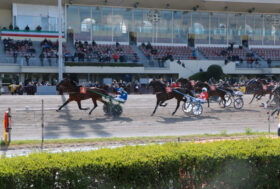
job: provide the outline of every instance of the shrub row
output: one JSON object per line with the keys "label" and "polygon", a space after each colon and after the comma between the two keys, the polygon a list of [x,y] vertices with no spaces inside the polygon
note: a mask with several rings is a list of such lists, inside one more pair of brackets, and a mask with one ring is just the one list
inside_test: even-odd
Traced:
{"label": "shrub row", "polygon": [[2,157],[0,160],[0,188],[92,188],[200,188],[204,187],[209,188],[279,188],[280,184],[280,140],[274,139],[261,138],[259,139],[234,141],[227,141],[207,143],[168,143],[161,145],[135,146],[130,146],[114,149],[103,149],[95,151],[85,152],[67,152],[54,154],[46,153],[32,154],[27,157],[23,156],[10,158]]}
{"label": "shrub row", "polygon": [[65,62],[65,66],[79,66],[77,67],[86,66],[100,66],[104,67],[102,66],[117,67],[143,67],[143,65],[142,64],[134,63],[105,63],[89,62]]}

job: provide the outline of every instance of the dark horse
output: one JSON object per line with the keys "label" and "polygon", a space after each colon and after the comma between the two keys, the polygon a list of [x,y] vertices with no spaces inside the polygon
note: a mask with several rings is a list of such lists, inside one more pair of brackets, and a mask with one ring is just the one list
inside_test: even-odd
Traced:
{"label": "dark horse", "polygon": [[87,110],[90,108],[82,108],[81,105],[81,101],[84,100],[89,99],[91,98],[93,102],[94,106],[90,111],[89,114],[89,116],[92,112],[97,106],[97,100],[105,104],[106,102],[102,99],[102,95],[109,96],[107,92],[104,90],[99,88],[93,87],[88,87],[86,88],[87,90],[85,94],[81,94],[80,91],[80,86],[76,86],[78,85],[73,81],[68,79],[63,79],[56,87],[57,91],[64,91],[68,92],[69,96],[68,100],[62,105],[61,105],[57,111],[59,111],[66,105],[70,102],[72,101],[76,101],[80,110]]}
{"label": "dark horse", "polygon": [[265,96],[266,94],[270,94],[270,98],[271,98],[273,87],[268,84],[266,80],[262,79],[253,79],[249,81],[246,87],[246,91],[249,90],[253,91],[253,97],[249,103],[250,104],[251,104],[255,97],[258,100],[260,100],[262,96]]}
{"label": "dark horse", "polygon": [[[166,86],[162,81],[158,80],[153,80],[149,83],[149,87],[153,87],[155,93],[157,98],[157,102],[154,110],[152,114],[150,115],[152,116],[154,115],[156,111],[158,106],[163,106],[164,108],[167,104],[168,103],[163,104],[164,102],[173,98],[176,98],[177,100],[177,105],[175,111],[171,114],[173,115],[175,114],[180,105],[180,102],[183,101],[185,102],[186,100],[183,94],[189,95],[193,97],[194,96],[192,92],[190,90],[179,88],[175,88],[176,91],[179,91],[179,93],[173,90],[169,92],[166,92]],[[184,93],[182,94],[180,93]]]}
{"label": "dark horse", "polygon": [[225,96],[226,95],[228,91],[219,87],[215,87],[214,89],[210,87],[210,85],[206,83],[198,81],[195,85],[194,88],[196,92],[201,92],[203,87],[207,88],[208,95],[209,99],[208,97],[207,103],[208,101],[208,107],[210,107],[210,105],[209,98],[212,96],[216,96],[221,98],[224,102],[223,104],[225,108],[226,101]]}

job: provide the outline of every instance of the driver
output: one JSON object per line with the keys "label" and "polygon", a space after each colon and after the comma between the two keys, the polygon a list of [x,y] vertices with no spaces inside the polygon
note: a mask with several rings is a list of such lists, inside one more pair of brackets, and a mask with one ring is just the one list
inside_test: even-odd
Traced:
{"label": "driver", "polygon": [[118,91],[119,95],[119,96],[114,99],[116,100],[123,103],[126,102],[127,98],[127,93],[121,86],[121,89],[120,87]]}
{"label": "driver", "polygon": [[209,99],[208,98],[207,88],[203,87],[205,88],[202,88],[202,93],[197,96],[200,100],[201,102],[205,102]]}

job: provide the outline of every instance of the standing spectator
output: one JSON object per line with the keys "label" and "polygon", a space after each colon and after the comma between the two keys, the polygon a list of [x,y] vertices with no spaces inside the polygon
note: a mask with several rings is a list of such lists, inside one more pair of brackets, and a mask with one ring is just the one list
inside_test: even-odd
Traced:
{"label": "standing spectator", "polygon": [[28,25],[25,27],[26,32],[27,31],[31,30],[30,29]]}
{"label": "standing spectator", "polygon": [[18,54],[16,50],[13,52],[14,61],[15,65],[17,62],[17,56]]}
{"label": "standing spectator", "polygon": [[28,67],[29,65],[29,61],[30,57],[29,54],[26,53],[24,57],[25,57],[26,63]]}
{"label": "standing spectator", "polygon": [[267,59],[267,64],[270,69],[271,65],[272,62],[270,58]]}
{"label": "standing spectator", "polygon": [[42,52],[39,57],[40,58],[41,66],[43,66],[44,57],[44,53]]}

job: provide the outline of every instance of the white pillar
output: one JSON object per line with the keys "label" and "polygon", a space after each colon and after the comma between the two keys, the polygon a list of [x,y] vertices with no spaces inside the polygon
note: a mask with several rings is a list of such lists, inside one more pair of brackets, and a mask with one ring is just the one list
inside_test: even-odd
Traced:
{"label": "white pillar", "polygon": [[63,78],[63,73],[62,52],[62,9],[61,0],[58,0],[58,11],[59,17],[58,21],[59,25],[59,50],[58,52],[59,60],[58,64],[59,62],[58,68],[59,76],[59,80],[60,82]]}

